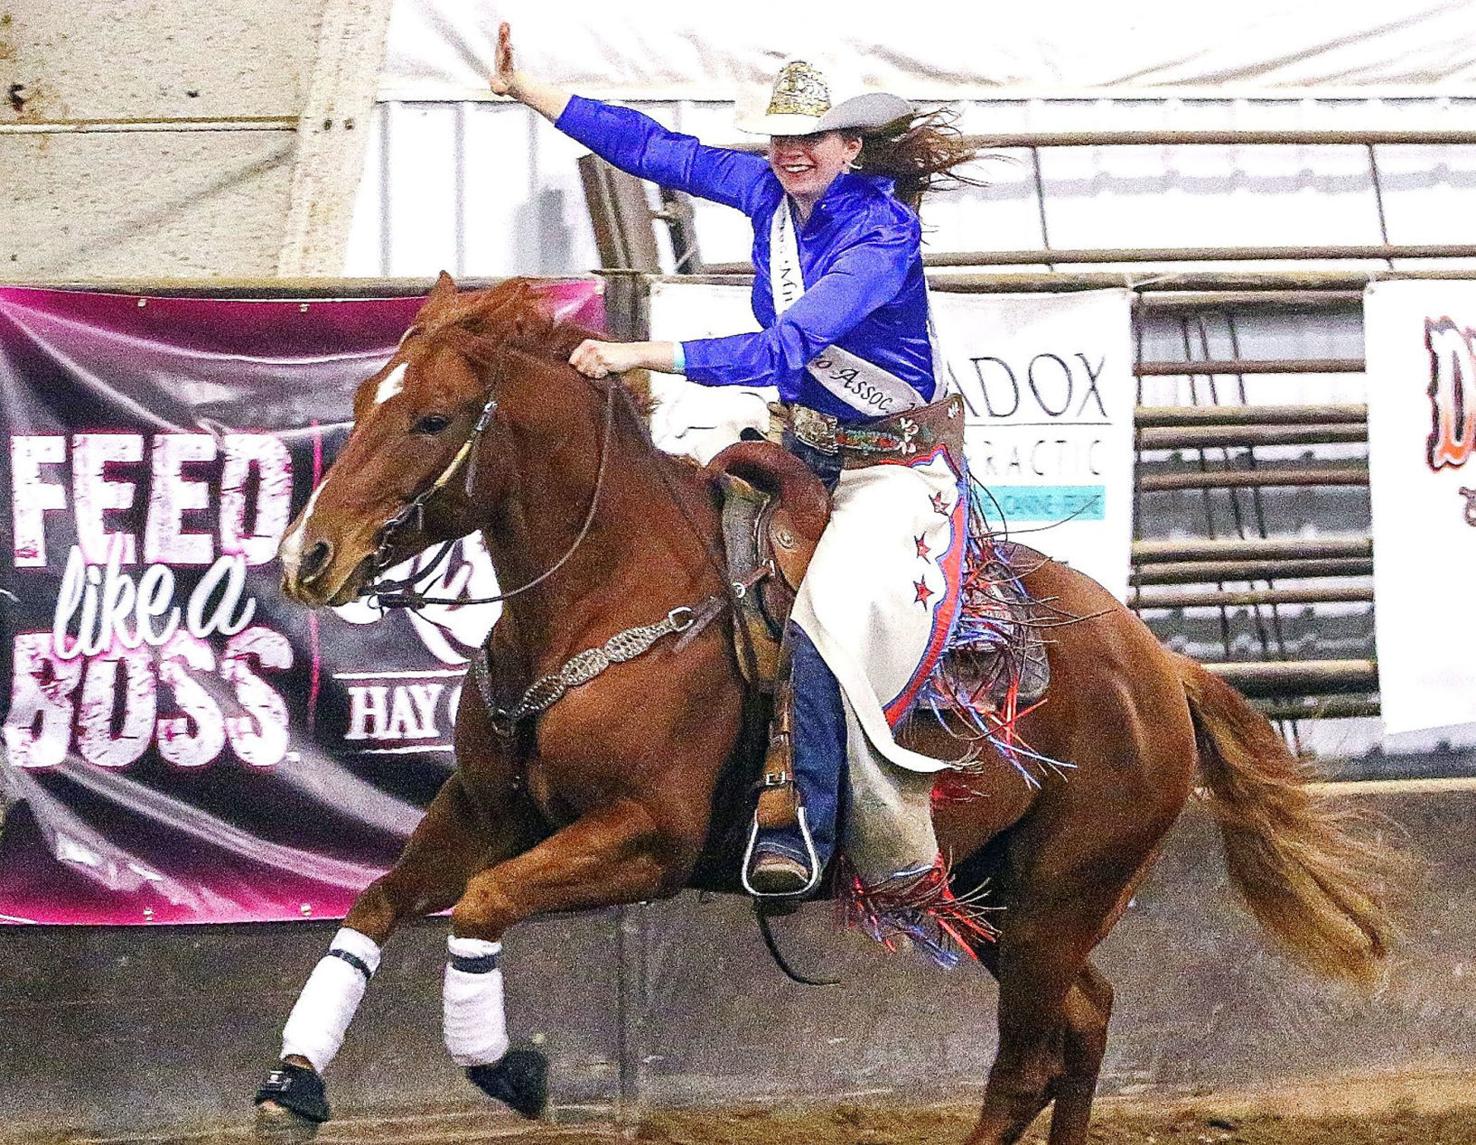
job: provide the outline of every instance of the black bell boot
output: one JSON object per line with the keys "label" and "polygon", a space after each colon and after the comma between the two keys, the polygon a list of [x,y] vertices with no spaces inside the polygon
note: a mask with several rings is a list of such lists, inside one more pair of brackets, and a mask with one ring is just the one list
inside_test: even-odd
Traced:
{"label": "black bell boot", "polygon": [[506,1104],[522,1116],[531,1120],[541,1118],[547,1106],[547,1083],[548,1063],[545,1055],[534,1049],[511,1049],[496,1063],[468,1067],[465,1071],[468,1080],[489,1096]]}

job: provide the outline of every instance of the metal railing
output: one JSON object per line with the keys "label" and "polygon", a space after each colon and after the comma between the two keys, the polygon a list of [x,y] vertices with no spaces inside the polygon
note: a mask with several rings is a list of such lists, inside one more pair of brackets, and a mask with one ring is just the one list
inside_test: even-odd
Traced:
{"label": "metal railing", "polygon": [[[985,266],[1107,264],[1151,264],[1179,262],[1249,262],[1334,260],[1452,259],[1476,259],[1476,244],[1366,244],[1362,245],[1191,247],[1116,248],[1051,248],[1008,250],[987,250],[930,253],[923,256],[923,265],[929,269],[966,268]],[[743,274],[751,271],[751,264],[729,262],[707,264],[707,272],[715,274]]]}
{"label": "metal railing", "polygon": [[[1476,130],[1464,129],[1215,129],[1151,129],[1068,131],[1031,131],[964,134],[961,141],[978,150],[1082,147],[1240,145],[1376,146],[1395,145],[1457,145],[1476,144]],[[762,152],[767,145],[748,139],[721,145],[735,151]]]}
{"label": "metal railing", "polygon": [[1455,129],[1203,129],[1197,130],[1137,129],[1133,130],[1051,131],[1011,132],[965,135],[964,140],[968,145],[982,149],[1017,149],[1021,148],[1216,145],[1232,146],[1247,145],[1373,146],[1396,145],[1455,145],[1476,144],[1476,131]]}

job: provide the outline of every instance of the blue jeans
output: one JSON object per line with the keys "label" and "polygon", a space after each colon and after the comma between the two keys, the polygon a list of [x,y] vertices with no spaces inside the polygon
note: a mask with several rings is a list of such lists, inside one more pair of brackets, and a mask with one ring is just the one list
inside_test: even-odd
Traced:
{"label": "blue jeans", "polygon": [[795,437],[792,431],[786,427],[783,434],[783,444],[785,449],[802,462],[817,476],[828,491],[833,494],[842,469],[842,461],[839,454],[830,454],[811,446]]}
{"label": "blue jeans", "polygon": [[[789,624],[786,636],[790,644],[794,698],[793,726],[791,731],[794,777],[821,870],[828,864],[834,852],[844,797],[846,770],[846,727],[839,685],[810,640],[796,625]],[[754,852],[778,852],[809,864],[808,852],[798,828],[759,831]]]}

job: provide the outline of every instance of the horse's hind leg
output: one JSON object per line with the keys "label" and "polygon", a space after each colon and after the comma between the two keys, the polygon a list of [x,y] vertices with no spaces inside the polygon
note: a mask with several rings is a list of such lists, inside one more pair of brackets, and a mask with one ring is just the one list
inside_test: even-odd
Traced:
{"label": "horse's hind leg", "polygon": [[1062,988],[1057,975],[1048,973],[1058,967],[1017,968],[1014,952],[1002,949],[993,961],[1000,988],[997,1053],[989,1075],[981,1113],[967,1145],[1013,1145],[1050,1101],[1052,1087],[1063,1074],[1063,1044],[1065,999],[1070,987]]}
{"label": "horse's hind leg", "polygon": [[981,1115],[969,1139],[969,1145],[1008,1145],[1019,1140],[1036,1116],[1056,1100],[1049,1145],[1087,1145],[1086,1125],[1106,1040],[1106,1030],[1111,1004],[1111,986],[1086,962],[1090,951],[1118,911],[1116,893],[1107,901],[1084,890],[1081,897],[1050,910],[1038,901],[1011,906],[996,950],[985,952],[984,960],[999,981],[999,1049],[987,1085]]}
{"label": "horse's hind leg", "polygon": [[306,1139],[329,1114],[320,1073],[332,1062],[378,962],[383,944],[402,921],[448,909],[460,898],[470,876],[516,844],[501,837],[514,829],[505,824],[500,832],[479,815],[457,772],[447,779],[411,837],[397,865],[359,895],[326,954],[312,972],[284,1028],[281,1062],[258,1091],[258,1133],[284,1139]]}
{"label": "horse's hind leg", "polygon": [[1062,1052],[1063,1073],[1054,1086],[1049,1145],[1074,1145],[1088,1140],[1087,1129],[1099,1074],[1107,1043],[1107,1031],[1113,1004],[1113,987],[1092,964],[1088,963],[1067,997],[1064,1009],[1065,1025]]}

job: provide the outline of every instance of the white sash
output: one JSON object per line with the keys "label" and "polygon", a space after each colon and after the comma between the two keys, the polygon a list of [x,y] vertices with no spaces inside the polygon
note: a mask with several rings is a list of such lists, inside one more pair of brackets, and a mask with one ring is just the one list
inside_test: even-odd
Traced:
{"label": "white sash", "polygon": [[[872,418],[895,414],[925,405],[924,399],[912,386],[880,367],[832,344],[815,357],[807,366],[808,373],[831,394],[859,413]],[[770,232],[770,272],[772,297],[777,317],[802,296],[805,290],[788,196],[786,194],[772,216]]]}

